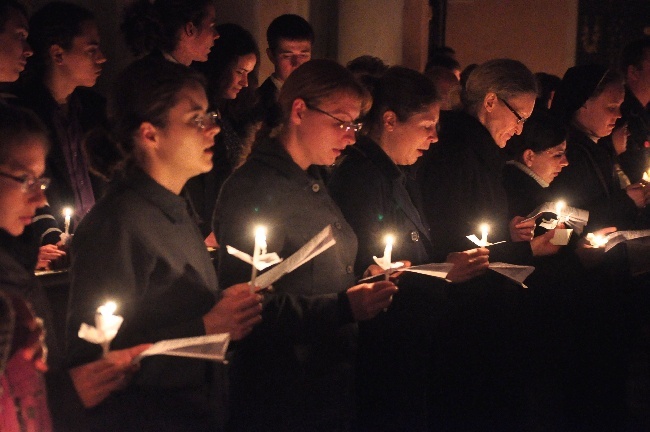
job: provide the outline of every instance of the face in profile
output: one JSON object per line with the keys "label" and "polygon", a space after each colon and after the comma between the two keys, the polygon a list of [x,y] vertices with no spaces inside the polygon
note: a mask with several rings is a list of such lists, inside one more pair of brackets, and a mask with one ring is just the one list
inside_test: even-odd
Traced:
{"label": "face in profile", "polygon": [[251,53],[237,58],[237,61],[233,63],[227,72],[227,81],[222,97],[225,99],[235,99],[240,91],[245,87],[248,87],[248,77],[255,67],[257,59],[255,54]]}
{"label": "face in profile", "polygon": [[156,156],[168,171],[181,178],[187,179],[212,170],[212,161],[214,141],[214,137],[221,129],[206,115],[208,106],[205,90],[198,85],[184,87],[177,95],[177,103],[168,111],[167,125],[160,129],[160,137],[157,149]]}
{"label": "face in profile", "polygon": [[286,81],[290,74],[301,65],[311,59],[312,43],[308,40],[296,40],[280,39],[278,46],[275,51],[267,50],[268,57],[274,65],[276,78],[282,81]]}
{"label": "face in profile", "polygon": [[80,34],[74,37],[70,49],[65,49],[59,48],[58,53],[54,54],[53,59],[54,67],[58,69],[74,86],[90,87],[94,86],[101,73],[103,65],[107,60],[100,48],[100,38],[97,26],[94,21],[84,21],[80,27]]}
{"label": "face in profile", "polygon": [[568,163],[566,156],[566,141],[558,145],[541,152],[535,153],[531,150],[526,150],[523,157],[525,165],[546,182],[550,184]]}
{"label": "face in profile", "polygon": [[27,42],[28,30],[28,22],[25,16],[21,13],[13,8],[9,8],[9,17],[4,25],[4,29],[0,34],[0,82],[13,82],[17,80],[20,73],[24,70],[27,60],[33,53]]}
{"label": "face in profile", "polygon": [[352,125],[359,117],[361,109],[361,100],[356,96],[346,93],[340,92],[311,105],[300,99],[294,100],[293,111],[298,110],[298,114],[292,116],[297,123],[296,128],[297,135],[300,145],[301,159],[296,161],[304,170],[310,165],[332,165],[336,159],[346,147],[356,141],[355,131]]}
{"label": "face in profile", "polygon": [[190,40],[188,47],[192,61],[204,62],[208,60],[208,56],[211,50],[214,45],[214,41],[219,38],[219,34],[216,28],[216,11],[213,5],[208,5],[201,23],[195,28]]}
{"label": "face in profile", "polygon": [[8,146],[8,154],[4,163],[0,164],[0,227],[13,236],[18,236],[23,233],[25,227],[31,223],[37,209],[45,205],[46,201],[45,195],[38,182],[34,183],[30,181],[38,179],[42,176],[45,170],[45,160],[46,154],[44,137],[32,135],[24,138],[22,144],[15,146]]}
{"label": "face in profile", "polygon": [[484,125],[489,131],[493,139],[500,148],[504,148],[507,142],[512,136],[521,134],[523,129],[525,120],[531,115],[534,107],[536,94],[520,94],[509,98],[501,97],[492,93],[486,96],[485,106],[487,111],[485,118]]}
{"label": "face in profile", "polygon": [[591,136],[595,138],[601,138],[607,136],[612,133],[617,119],[621,117],[620,107],[624,99],[625,93],[623,85],[619,84],[612,84],[607,86],[601,94],[596,97],[589,98],[583,106],[576,111],[575,115],[575,119],[579,126]]}
{"label": "face in profile", "polygon": [[384,119],[391,119],[390,125],[384,122],[384,130],[388,129],[388,133],[390,137],[389,143],[384,149],[393,162],[398,165],[413,165],[417,160],[425,151],[429,149],[430,145],[438,141],[437,128],[439,118],[440,108],[439,103],[434,103],[429,105],[423,110],[412,115],[406,120],[402,122],[397,119],[395,113],[389,111],[384,115]]}

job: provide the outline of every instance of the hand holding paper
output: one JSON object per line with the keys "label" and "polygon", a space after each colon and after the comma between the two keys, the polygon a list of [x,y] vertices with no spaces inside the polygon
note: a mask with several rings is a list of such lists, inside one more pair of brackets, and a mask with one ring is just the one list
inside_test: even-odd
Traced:
{"label": "hand holding paper", "polygon": [[374,317],[380,312],[388,308],[391,304],[393,295],[399,290],[391,281],[380,281],[380,282],[360,284],[348,289],[346,293],[349,301],[353,316],[356,321],[368,320]]}
{"label": "hand holding paper", "polygon": [[251,332],[254,326],[261,322],[261,295],[251,292],[249,283],[241,283],[228,288],[223,291],[222,297],[203,318],[206,334],[230,333],[233,340],[240,340]]}
{"label": "hand holding paper", "polygon": [[485,248],[479,248],[466,251],[450,253],[447,257],[446,262],[453,265],[446,276],[449,281],[459,283],[464,282],[482,274],[488,269],[489,263],[489,250]]}

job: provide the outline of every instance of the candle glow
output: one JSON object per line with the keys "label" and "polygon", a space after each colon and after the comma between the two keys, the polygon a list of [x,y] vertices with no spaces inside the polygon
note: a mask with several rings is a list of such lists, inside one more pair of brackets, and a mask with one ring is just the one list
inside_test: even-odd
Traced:
{"label": "candle glow", "polygon": [[385,272],[385,279],[388,280],[390,275],[391,268],[392,262],[392,250],[394,242],[394,237],[391,235],[387,235],[385,238],[386,245],[384,251],[384,255],[383,260],[384,258]]}
{"label": "candle glow", "polygon": [[71,218],[73,212],[71,208],[67,207],[63,209],[64,221],[64,232],[67,236],[69,234],[69,230],[70,226]]}
{"label": "candle glow", "polygon": [[563,223],[562,214],[562,212],[566,206],[566,203],[563,201],[558,201],[555,206],[556,208],[556,212],[558,223]]}
{"label": "candle glow", "polygon": [[117,309],[117,305],[114,301],[109,301],[97,308],[95,316],[95,327],[101,334],[103,336],[101,344],[104,354],[108,353],[111,341],[114,339],[123,321],[122,317],[118,315],[114,315],[114,313]]}
{"label": "candle glow", "polygon": [[262,226],[258,226],[255,231],[255,241],[253,254],[252,259],[251,283],[251,287],[255,286],[254,285],[257,274],[257,269],[256,265],[258,260],[260,256],[266,253],[267,245],[266,240],[266,236],[267,232],[266,228]]}
{"label": "candle glow", "polygon": [[481,240],[480,238],[481,246],[483,247],[487,246],[488,242],[487,237],[488,237],[489,229],[489,225],[483,223],[480,227],[481,233]]}

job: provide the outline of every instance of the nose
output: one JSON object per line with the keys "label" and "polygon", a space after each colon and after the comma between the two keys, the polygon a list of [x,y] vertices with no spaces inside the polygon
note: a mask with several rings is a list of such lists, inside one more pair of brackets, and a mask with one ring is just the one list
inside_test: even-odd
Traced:
{"label": "nose", "polygon": [[47,199],[45,195],[45,193],[42,189],[38,189],[32,193],[29,199],[29,202],[34,205],[36,209],[43,207],[47,204]]}
{"label": "nose", "polygon": [[240,81],[240,85],[243,87],[248,87],[248,75],[246,74],[244,74],[241,79]]}
{"label": "nose", "polygon": [[569,165],[568,159],[567,158],[565,153],[560,160],[560,165],[563,167],[565,167]]}
{"label": "nose", "polygon": [[432,130],[429,137],[429,141],[432,143],[438,142],[438,135],[436,127],[434,126],[432,129]]}
{"label": "nose", "polygon": [[25,58],[30,57],[33,55],[33,51],[31,47],[27,41],[23,41],[23,48],[22,46],[23,51],[23,55]]}
{"label": "nose", "polygon": [[294,67],[298,67],[300,64],[298,57],[299,56],[291,56],[291,66]]}
{"label": "nose", "polygon": [[517,135],[521,135],[524,126],[523,123],[518,123],[520,124],[516,124],[515,129],[515,134]]}
{"label": "nose", "polygon": [[221,127],[220,126],[216,124],[212,124],[204,129],[203,132],[205,136],[211,139],[213,139],[216,135],[220,133],[221,129]]}
{"label": "nose", "polygon": [[102,64],[106,62],[107,60],[107,59],[101,49],[98,49],[96,53],[96,57],[95,62],[98,64]]}
{"label": "nose", "polygon": [[215,28],[213,28],[213,40],[216,40],[220,38],[220,35],[217,29]]}
{"label": "nose", "polygon": [[351,129],[345,131],[343,138],[344,138],[345,146],[354,144],[356,141],[356,133]]}

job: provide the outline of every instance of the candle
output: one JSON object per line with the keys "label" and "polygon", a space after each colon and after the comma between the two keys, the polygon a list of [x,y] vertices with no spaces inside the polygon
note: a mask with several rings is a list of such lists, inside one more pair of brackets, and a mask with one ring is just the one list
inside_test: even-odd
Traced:
{"label": "candle", "polygon": [[488,241],[487,238],[489,230],[489,225],[485,224],[480,225],[481,235],[481,240],[480,238],[481,247],[484,247],[488,245]]}
{"label": "candle", "polygon": [[67,207],[63,209],[64,218],[64,224],[65,222],[64,228],[64,232],[66,235],[66,237],[69,233],[70,223],[71,222],[72,210],[70,207]]}
{"label": "candle", "polygon": [[558,223],[563,223],[562,216],[562,212],[566,205],[564,201],[558,201],[555,206],[556,207],[556,211],[557,219]]}
{"label": "candle", "polygon": [[267,246],[266,239],[266,235],[267,231],[265,227],[261,226],[256,228],[255,235],[255,242],[252,260],[251,287],[255,286],[255,281],[257,273],[257,269],[256,265],[258,261],[260,256],[266,253]]}
{"label": "candle", "polygon": [[602,235],[595,235],[592,233],[588,233],[590,234],[587,234],[586,238],[590,243],[590,245],[594,248],[600,248],[606,245],[608,241],[607,237]]}
{"label": "candle", "polygon": [[103,342],[101,343],[104,354],[108,353],[110,344],[115,337],[122,323],[123,319],[120,315],[113,315],[117,308],[117,304],[113,301],[109,301],[98,307],[95,316],[95,327],[102,335]]}
{"label": "candle", "polygon": [[643,175],[642,180],[646,182],[650,182],[650,170],[647,170],[649,171],[643,173]]}
{"label": "candle", "polygon": [[394,241],[394,237],[391,235],[387,235],[385,239],[386,245],[384,251],[384,258],[383,256],[384,261],[385,279],[388,280],[390,275],[392,262],[392,249]]}

